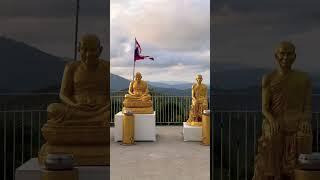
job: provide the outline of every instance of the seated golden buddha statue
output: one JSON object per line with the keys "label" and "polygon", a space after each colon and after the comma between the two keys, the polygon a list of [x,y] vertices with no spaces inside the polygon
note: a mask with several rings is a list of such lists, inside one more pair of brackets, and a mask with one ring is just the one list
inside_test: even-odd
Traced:
{"label": "seated golden buddha statue", "polygon": [[151,96],[149,93],[148,86],[147,82],[146,82],[142,80],[142,76],[140,72],[137,72],[135,76],[135,80],[130,83],[129,87],[128,94],[125,95],[125,99],[123,102],[123,111],[127,110],[138,114],[152,114],[153,112],[153,105]]}
{"label": "seated golden buddha statue", "polygon": [[311,99],[311,81],[306,73],[292,69],[291,67],[296,58],[295,47],[292,43],[286,41],[281,43],[276,50],[275,55],[279,68],[268,74],[262,78],[262,113],[264,117],[262,125],[262,135],[258,142],[258,152],[255,161],[255,167],[253,180],[294,180],[294,171],[297,166],[297,162],[299,154],[307,154],[312,152],[312,135],[311,120],[312,116]]}
{"label": "seated golden buddha statue", "polygon": [[189,112],[189,117],[187,121],[187,124],[193,126],[201,126],[202,119],[202,115],[204,110],[208,110],[208,104],[207,89],[206,85],[202,84],[202,81],[203,79],[201,75],[197,75],[196,79],[197,83],[193,84],[192,89],[192,103],[191,108]]}
{"label": "seated golden buddha statue", "polygon": [[50,104],[47,109],[48,115],[47,123],[42,127],[42,134],[47,142],[42,147],[39,153],[39,160],[42,164],[48,154],[59,153],[73,154],[75,161],[77,165],[109,165],[109,122],[110,118],[109,79],[109,62],[99,59],[99,57],[102,51],[102,47],[98,38],[96,35],[88,34],[83,36],[79,44],[80,60],[67,63],[64,70],[62,82],[59,96],[62,102]]}

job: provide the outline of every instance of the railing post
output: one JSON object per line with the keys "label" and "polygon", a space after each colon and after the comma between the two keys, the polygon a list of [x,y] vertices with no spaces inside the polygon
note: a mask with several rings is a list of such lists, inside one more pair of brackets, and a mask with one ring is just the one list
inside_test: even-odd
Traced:
{"label": "railing post", "polygon": [[230,111],[229,114],[229,127],[228,131],[229,133],[228,137],[229,135],[228,139],[229,137],[229,141],[228,145],[229,149],[228,152],[229,150],[228,154],[229,153],[228,157],[229,155],[228,159],[229,163],[228,161],[229,171],[228,169],[229,180],[231,180],[231,115],[232,115]]}
{"label": "railing post", "polygon": [[41,116],[41,112],[39,112],[38,115],[38,152],[40,150],[40,146],[41,134],[41,119],[40,121]]}
{"label": "railing post", "polygon": [[25,121],[24,117],[25,119],[24,114],[24,104],[22,107],[22,133],[21,131],[22,135],[21,133],[22,142],[21,149],[22,149],[21,156],[21,166],[24,162],[24,119]]}
{"label": "railing post", "polygon": [[15,154],[15,150],[16,146],[15,148],[16,142],[16,137],[15,133],[16,134],[15,130],[16,126],[15,119],[15,112],[13,112],[13,153],[12,151],[13,155],[13,162],[12,166],[13,174],[13,178],[15,175],[15,163],[16,159]]}
{"label": "railing post", "polygon": [[223,137],[223,131],[224,127],[223,120],[223,113],[221,113],[220,128],[220,140],[221,144],[220,149],[221,147],[220,152],[220,175],[221,173],[220,179],[223,180],[224,175],[223,160],[224,153],[223,152],[223,144],[224,146],[223,142],[224,144]]}
{"label": "railing post", "polygon": [[3,166],[4,173],[3,175],[3,179],[6,180],[6,176],[7,166],[6,167],[7,163],[6,161],[7,161],[6,157],[7,159],[6,155],[7,157],[7,152],[6,148],[7,150],[7,145],[6,140],[7,142],[6,138],[7,134],[6,129],[6,123],[7,125],[6,120],[6,112],[4,112],[4,125],[3,129],[4,127],[3,133],[4,131],[4,140],[3,138],[4,142],[4,147],[3,151],[4,151],[3,155],[4,159]]}
{"label": "railing post", "polygon": [[30,135],[30,156],[32,159],[33,155],[33,113],[31,110],[30,115],[30,120],[31,122],[30,123],[31,129],[30,132],[31,130]]}
{"label": "railing post", "polygon": [[239,149],[240,145],[239,139],[237,139],[237,145],[236,149],[237,155],[237,162],[236,160],[237,166],[237,180],[241,179],[240,178],[240,172],[239,165],[240,161],[239,163],[240,159],[240,149],[239,151],[240,147]]}
{"label": "railing post", "polygon": [[248,146],[247,148],[248,144],[247,142],[248,140],[248,112],[245,112],[245,180],[247,180],[248,176],[248,154],[247,150],[248,152]]}

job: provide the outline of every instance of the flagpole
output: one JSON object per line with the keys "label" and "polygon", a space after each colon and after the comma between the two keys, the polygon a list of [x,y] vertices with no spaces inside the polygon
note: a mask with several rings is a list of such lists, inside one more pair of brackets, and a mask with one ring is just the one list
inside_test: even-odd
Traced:
{"label": "flagpole", "polygon": [[134,79],[135,69],[135,65],[136,61],[134,59],[133,72],[133,81]]}
{"label": "flagpole", "polygon": [[134,47],[134,51],[133,55],[134,53],[134,58],[133,71],[133,82],[134,80],[135,66],[135,61],[136,63],[135,59],[135,55],[136,43],[136,39],[135,37]]}
{"label": "flagpole", "polygon": [[75,34],[74,49],[74,61],[76,61],[77,57],[77,51],[78,35],[78,26],[79,10],[79,1],[81,0],[77,0],[76,3],[76,15],[75,30]]}

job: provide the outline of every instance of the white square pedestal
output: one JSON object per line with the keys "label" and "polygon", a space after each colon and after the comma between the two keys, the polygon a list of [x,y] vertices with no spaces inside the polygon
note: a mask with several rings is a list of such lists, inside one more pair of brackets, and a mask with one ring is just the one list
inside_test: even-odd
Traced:
{"label": "white square pedestal", "polygon": [[200,126],[190,126],[185,122],[183,122],[183,131],[184,141],[201,141],[202,139],[202,127]]}
{"label": "white square pedestal", "polygon": [[[134,127],[135,137],[135,141],[156,141],[156,123],[155,112],[152,114],[134,114]],[[115,115],[114,122],[115,127],[114,130],[114,140],[115,142],[122,141],[122,136],[123,116],[124,116],[122,112],[120,112]]]}
{"label": "white square pedestal", "polygon": [[[41,175],[42,177],[42,170],[44,168],[40,166],[36,158],[33,158],[28,161],[16,169],[15,175],[15,179],[18,180],[42,180]],[[110,166],[80,166],[74,168],[78,169],[78,174],[79,180],[105,180],[110,179]]]}

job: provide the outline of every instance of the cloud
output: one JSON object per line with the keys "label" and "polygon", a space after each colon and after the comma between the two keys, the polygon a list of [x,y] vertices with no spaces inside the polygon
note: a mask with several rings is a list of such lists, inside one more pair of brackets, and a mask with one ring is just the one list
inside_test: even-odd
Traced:
{"label": "cloud", "polygon": [[[213,60],[219,62],[239,62],[253,66],[264,67],[274,67],[274,59],[273,52],[278,43],[283,40],[290,40],[296,44],[298,53],[298,59],[303,59],[302,61],[297,60],[297,67],[310,71],[314,71],[318,68],[320,68],[320,64],[315,61],[317,57],[317,45],[320,26],[320,14],[318,10],[320,2],[315,0],[299,1],[278,1],[274,0],[262,1],[247,0],[239,1],[227,1],[217,0],[214,2],[215,10],[212,17],[213,29],[213,35],[214,53]],[[228,58],[231,54],[234,58]]]}
{"label": "cloud", "polygon": [[[136,69],[136,73],[138,71],[142,73],[143,79],[149,81],[179,81],[194,82],[195,80],[195,76],[198,74],[202,74],[204,79],[204,83],[209,84],[210,84],[210,70],[197,67],[198,66],[187,66],[182,64],[178,64],[178,65],[167,66],[167,67],[163,69],[156,67],[142,67],[138,66]],[[128,79],[132,79],[133,74],[132,67],[112,67],[112,73],[116,74]]]}
{"label": "cloud", "polygon": [[[210,25],[210,0],[190,0],[186,1],[176,0],[111,0],[110,5],[111,10],[110,15],[111,26],[109,30],[107,27],[107,8],[109,5],[108,1],[102,0],[92,0],[88,1],[80,1],[79,33],[79,37],[85,33],[93,33],[98,34],[106,51],[109,47],[107,41],[110,33],[110,57],[112,67],[111,72],[122,74],[131,74],[132,68],[132,56],[135,36],[143,47],[143,54],[153,56],[157,59],[153,62],[144,61],[137,64],[137,69],[140,69],[146,78],[150,76],[155,80],[159,80],[167,78],[184,81],[184,80],[193,81],[194,77],[193,73],[197,72],[207,74],[205,79],[209,79]],[[76,4],[76,0],[64,1],[66,0],[30,0],[26,2],[15,0],[6,0],[0,2],[0,24],[1,28],[0,33],[11,38],[27,43],[53,55],[64,57],[73,57],[74,51],[75,14]],[[108,58],[105,50],[101,58]]]}
{"label": "cloud", "polygon": [[198,3],[191,1],[169,1],[157,0],[145,2],[141,0],[134,3],[130,3],[131,1],[127,3],[119,3],[113,4],[114,0],[111,3],[111,38],[115,36],[114,32],[119,30],[130,38],[138,37],[137,39],[147,44],[151,44],[161,49],[167,49],[183,51],[189,51],[201,49],[208,49],[210,42],[209,38],[210,36],[210,10],[208,5],[210,1],[202,1]]}
{"label": "cloud", "polygon": [[[6,36],[26,43],[36,47],[44,51],[57,56],[66,57],[73,57],[74,51],[74,44],[75,36],[74,38],[75,26],[74,19],[65,17],[66,18],[48,17],[17,17],[5,18],[1,17],[0,20],[1,33]],[[100,38],[103,45],[107,45],[107,38],[108,34],[106,22],[104,17],[83,17],[79,23],[79,38],[85,33],[93,33],[97,34]],[[102,56],[106,58],[105,52]],[[106,46],[105,50],[109,48]]]}
{"label": "cloud", "polygon": [[[0,2],[0,16],[7,17],[36,17],[36,18],[40,17],[44,18],[49,17],[74,17],[75,13],[76,5],[76,0],[30,0],[26,1],[14,0],[4,0]],[[81,16],[106,16],[106,10],[109,5],[109,1],[101,0],[92,0],[88,1],[80,1],[80,8],[79,12]]]}
{"label": "cloud", "polygon": [[167,79],[181,81],[194,81],[194,72],[203,73],[206,79],[209,80],[209,73],[205,74],[210,71],[209,63],[210,59],[210,20],[209,1],[201,1],[197,0],[185,1],[178,0],[174,1],[157,0],[119,1],[113,0],[111,3],[111,72],[125,77],[131,79],[133,58],[134,38],[136,37],[143,49],[142,54],[153,56],[156,61],[141,61],[137,62],[137,68],[144,74],[146,79],[155,81]]}

